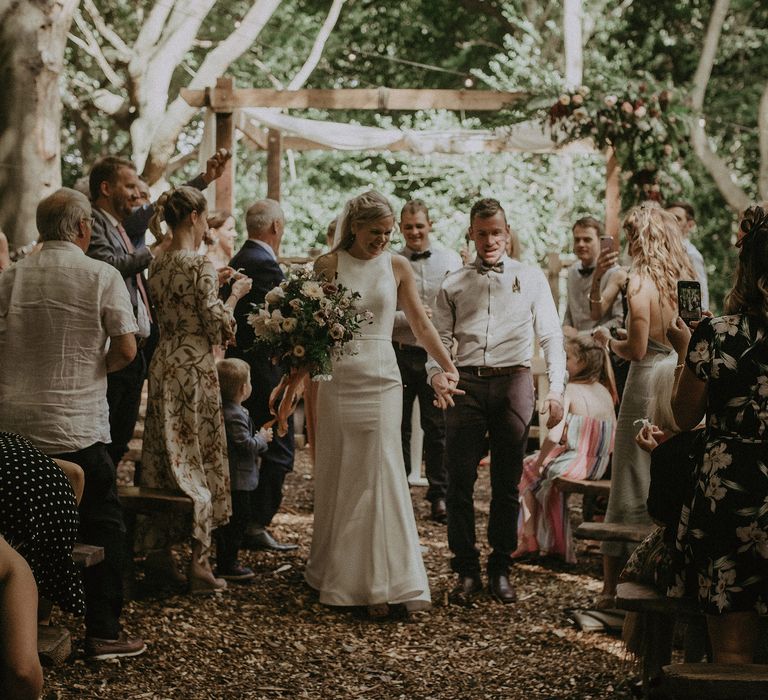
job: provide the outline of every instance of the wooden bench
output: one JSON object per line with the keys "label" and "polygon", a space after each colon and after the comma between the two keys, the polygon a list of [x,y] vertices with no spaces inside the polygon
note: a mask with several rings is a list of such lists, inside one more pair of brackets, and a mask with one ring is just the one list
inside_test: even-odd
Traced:
{"label": "wooden bench", "polygon": [[579,539],[620,542],[640,543],[653,531],[654,525],[642,525],[618,523],[594,522],[585,522],[578,526],[573,535]]}
{"label": "wooden bench", "polygon": [[37,644],[38,654],[41,664],[48,666],[53,666],[60,665],[69,658],[72,652],[72,645],[70,632],[66,628],[46,625],[38,625],[38,637]]}
{"label": "wooden bench", "polygon": [[768,700],[768,666],[757,664],[732,665],[701,663],[685,663],[663,666],[662,687],[677,700]]}
{"label": "wooden bench", "polygon": [[553,485],[562,493],[568,495],[572,493],[576,493],[593,496],[608,497],[610,493],[610,479],[596,480],[580,480],[562,476],[554,478]]}
{"label": "wooden bench", "polygon": [[180,491],[131,486],[118,486],[118,495],[120,502],[125,510],[145,514],[152,514],[158,512],[192,512],[193,502],[187,495]]}
{"label": "wooden bench", "polygon": [[96,565],[104,560],[104,549],[98,546],[76,543],[73,548],[72,557],[75,563],[84,568]]}
{"label": "wooden bench", "polygon": [[642,632],[641,647],[642,663],[641,677],[644,697],[649,697],[651,680],[660,676],[663,667],[671,662],[674,627],[676,619],[684,619],[699,624],[690,626],[686,638],[685,657],[686,661],[698,661],[704,656],[705,638],[704,619],[694,601],[688,599],[668,598],[650,585],[631,582],[618,583],[616,599],[616,608],[637,613],[641,616]]}

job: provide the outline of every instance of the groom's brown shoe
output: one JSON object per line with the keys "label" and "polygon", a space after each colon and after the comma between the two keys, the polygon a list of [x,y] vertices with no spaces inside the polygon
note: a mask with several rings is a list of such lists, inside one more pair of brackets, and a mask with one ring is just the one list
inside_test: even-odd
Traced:
{"label": "groom's brown shoe", "polygon": [[459,574],[455,586],[449,595],[450,601],[456,604],[463,605],[467,605],[472,602],[475,596],[480,593],[483,589],[482,581],[479,574],[469,575]]}
{"label": "groom's brown shoe", "polygon": [[515,590],[510,583],[507,574],[489,574],[489,589],[493,597],[498,601],[504,604],[516,603],[517,599]]}
{"label": "groom's brown shoe", "polygon": [[446,502],[444,498],[439,498],[431,503],[431,520],[438,523],[445,524],[447,521],[447,513]]}

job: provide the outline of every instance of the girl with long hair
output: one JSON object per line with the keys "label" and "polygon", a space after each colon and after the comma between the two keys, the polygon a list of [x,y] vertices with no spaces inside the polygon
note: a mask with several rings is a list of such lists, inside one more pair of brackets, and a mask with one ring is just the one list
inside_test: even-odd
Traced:
{"label": "girl with long hair", "polygon": [[[609,501],[605,521],[629,524],[650,524],[646,506],[649,484],[650,456],[635,443],[636,421],[647,418],[650,395],[650,372],[656,360],[667,355],[672,350],[666,341],[666,328],[677,315],[677,281],[682,280],[695,280],[695,274],[690,261],[682,246],[679,226],[674,216],[664,210],[656,202],[646,202],[629,210],[623,224],[631,263],[627,289],[628,314],[626,340],[615,340],[602,326],[594,331],[595,339],[619,357],[631,361],[617,422]],[[632,545],[619,542],[605,542],[602,547],[604,576],[602,592],[596,607],[612,607],[616,588],[623,562],[633,549]]]}
{"label": "girl with long hair", "polygon": [[569,377],[564,396],[564,419],[549,432],[539,451],[525,460],[519,489],[521,504],[518,526],[518,547],[512,557],[519,557],[531,554],[557,555],[569,562],[575,562],[568,515],[564,497],[553,485],[554,478],[563,476],[576,479],[600,479],[607,469],[613,445],[617,396],[609,354],[591,336],[579,334],[566,339],[565,346]]}

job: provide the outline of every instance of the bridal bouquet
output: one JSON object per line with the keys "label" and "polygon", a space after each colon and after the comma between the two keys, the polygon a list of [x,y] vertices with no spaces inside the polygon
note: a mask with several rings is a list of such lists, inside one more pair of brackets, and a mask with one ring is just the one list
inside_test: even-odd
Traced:
{"label": "bridal bouquet", "polygon": [[[317,381],[331,379],[332,361],[346,354],[355,354],[357,350],[354,340],[359,335],[362,324],[371,322],[373,315],[370,311],[361,311],[354,306],[361,296],[336,282],[326,282],[317,278],[310,265],[294,265],[289,269],[286,279],[267,293],[263,304],[255,305],[255,311],[247,318],[255,333],[255,347],[269,355],[274,363],[283,367],[284,375],[270,397],[270,408],[281,435],[287,430],[287,419],[297,403],[304,379],[308,376]],[[282,393],[278,409],[273,407]]]}

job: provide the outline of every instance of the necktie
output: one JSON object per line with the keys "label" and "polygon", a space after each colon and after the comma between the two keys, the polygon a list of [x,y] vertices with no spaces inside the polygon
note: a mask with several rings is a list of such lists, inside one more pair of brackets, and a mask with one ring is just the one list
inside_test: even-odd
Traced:
{"label": "necktie", "polygon": [[582,267],[577,269],[580,275],[584,277],[588,276],[592,274],[595,268],[593,267]]}
{"label": "necktie", "polygon": [[503,273],[504,267],[503,261],[499,261],[494,264],[489,264],[483,261],[477,269],[479,273],[484,275],[490,272]]}
{"label": "necktie", "polygon": [[432,254],[431,250],[427,250],[422,252],[412,252],[410,259],[412,261],[417,261],[417,260],[429,258]]}
{"label": "necktie", "polygon": [[[135,275],[135,280],[137,288],[150,320],[152,319],[151,308],[149,304],[148,297],[141,272]],[[117,229],[126,248],[127,252],[132,253],[136,250],[135,249],[123,226],[118,223],[117,225]]]}

